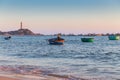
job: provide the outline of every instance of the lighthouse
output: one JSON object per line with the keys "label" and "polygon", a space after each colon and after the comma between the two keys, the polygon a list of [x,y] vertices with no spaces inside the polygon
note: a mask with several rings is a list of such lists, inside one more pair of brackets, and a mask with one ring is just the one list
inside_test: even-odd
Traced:
{"label": "lighthouse", "polygon": [[20,29],[22,29],[23,25],[21,21],[20,24]]}

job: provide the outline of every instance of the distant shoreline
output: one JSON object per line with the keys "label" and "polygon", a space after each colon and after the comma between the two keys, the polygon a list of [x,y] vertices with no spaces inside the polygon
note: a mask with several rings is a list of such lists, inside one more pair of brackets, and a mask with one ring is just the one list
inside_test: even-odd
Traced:
{"label": "distant shoreline", "polygon": [[[47,34],[35,33],[28,29],[19,29],[17,30],[4,32],[0,31],[0,35],[13,35],[20,36],[27,35],[40,36],[52,36],[50,35],[55,36],[59,33],[54,34],[51,34],[47,35],[49,34],[45,35]],[[105,33],[107,34],[103,33],[99,34],[95,33],[81,34],[83,33],[78,34],[70,33],[71,34],[66,34],[60,33],[62,36],[104,36],[115,35],[119,35],[120,37],[120,33]]]}

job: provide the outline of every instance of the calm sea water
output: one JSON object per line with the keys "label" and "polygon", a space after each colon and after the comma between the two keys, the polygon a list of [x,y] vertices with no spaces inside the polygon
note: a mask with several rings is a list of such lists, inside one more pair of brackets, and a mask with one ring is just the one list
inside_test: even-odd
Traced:
{"label": "calm sea water", "polygon": [[64,45],[59,46],[57,45],[49,45],[47,41],[47,39],[55,37],[56,36],[13,36],[11,40],[4,40],[4,36],[0,36],[0,65],[27,65],[38,66],[44,69],[46,69],[54,73],[58,74],[73,75],[78,77],[79,76],[119,76],[120,74],[120,41],[110,41],[107,36],[94,37],[95,39],[96,40],[92,43],[84,43],[80,41],[81,36],[64,36],[62,37],[66,40]]}

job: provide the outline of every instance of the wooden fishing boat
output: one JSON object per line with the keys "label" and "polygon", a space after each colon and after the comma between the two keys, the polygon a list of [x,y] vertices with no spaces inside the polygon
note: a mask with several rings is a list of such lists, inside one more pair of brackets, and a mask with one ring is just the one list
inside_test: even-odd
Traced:
{"label": "wooden fishing boat", "polygon": [[84,42],[94,42],[94,38],[81,38],[81,41]]}
{"label": "wooden fishing boat", "polygon": [[110,39],[108,40],[119,40],[120,38],[120,36],[115,35],[111,35],[107,37]]}

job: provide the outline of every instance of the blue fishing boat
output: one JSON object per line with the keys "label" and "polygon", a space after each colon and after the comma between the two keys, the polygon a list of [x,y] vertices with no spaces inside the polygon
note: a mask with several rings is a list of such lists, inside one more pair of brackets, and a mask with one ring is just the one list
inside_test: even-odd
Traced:
{"label": "blue fishing boat", "polygon": [[49,44],[56,45],[63,45],[64,43],[64,39],[63,38],[57,39],[59,38],[53,38],[48,40],[49,42]]}
{"label": "blue fishing boat", "polygon": [[60,37],[61,35],[62,34],[58,34],[57,37],[58,38],[53,38],[48,40],[49,42],[49,44],[56,45],[63,45],[64,43],[64,39]]}

